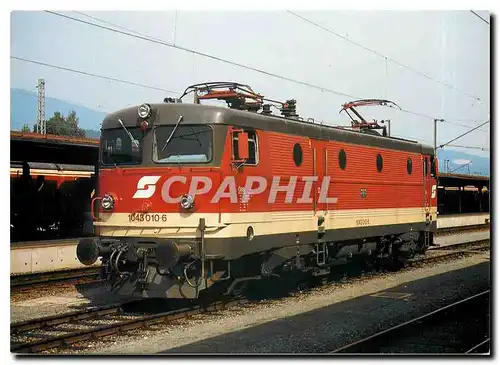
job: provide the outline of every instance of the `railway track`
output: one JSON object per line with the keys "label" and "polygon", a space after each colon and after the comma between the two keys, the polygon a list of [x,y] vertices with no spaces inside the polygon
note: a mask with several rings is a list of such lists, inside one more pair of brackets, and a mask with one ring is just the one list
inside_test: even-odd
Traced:
{"label": "railway track", "polygon": [[25,275],[11,276],[10,283],[11,288],[15,288],[26,287],[38,284],[43,284],[77,280],[78,279],[99,279],[99,268],[93,267],[64,271],[58,271],[41,273]]}
{"label": "railway track", "polygon": [[471,232],[478,231],[486,230],[490,228],[490,224],[482,224],[478,225],[473,225],[460,227],[456,227],[442,228],[438,229],[435,235],[435,237],[441,236],[443,235],[458,234]]}
{"label": "railway track", "polygon": [[490,239],[486,239],[482,240],[479,240],[468,242],[452,244],[453,245],[439,246],[433,246],[427,251],[429,252],[444,251],[457,250],[469,248],[474,247],[489,247],[489,245],[487,245],[490,241]]}
{"label": "railway track", "polygon": [[414,259],[408,261],[407,265],[424,264],[457,258],[470,255],[478,254],[490,250],[490,239],[487,240],[482,240],[470,242],[455,244],[442,247],[433,247],[427,250],[425,254],[416,256]]}
{"label": "railway track", "polygon": [[389,328],[336,349],[331,353],[369,353],[373,354],[388,353],[460,353],[465,354],[489,352],[490,339],[489,334],[489,309],[490,289],[480,293],[438,309],[426,314]]}
{"label": "railway track", "polygon": [[[198,305],[150,315],[132,315],[123,313],[123,304],[118,304],[106,307],[98,308],[32,320],[18,323],[11,325],[11,352],[18,353],[33,353],[51,349],[51,348],[68,346],[77,342],[99,338],[157,324],[171,322],[183,318],[188,318],[193,315],[212,312],[228,308],[235,305],[243,305],[249,301],[243,298],[232,298],[225,300],[217,301],[206,306]],[[79,327],[76,331],[73,327]]]}
{"label": "railway track", "polygon": [[[252,301],[245,298],[235,298],[212,303],[207,306],[194,305],[189,307],[151,315],[129,314],[124,313],[123,304],[119,304],[48,317],[41,318],[23,322],[11,324],[11,352],[18,353],[32,353],[52,349],[52,348],[69,346],[79,341],[90,340],[110,335],[122,333],[135,329],[161,323],[166,323],[197,314],[216,311],[236,305],[243,305]],[[412,261],[409,265],[430,263],[467,255],[477,254],[489,248],[489,241],[480,241],[466,244],[461,244],[454,250],[448,245],[445,250],[433,249],[429,251],[439,254],[429,257],[423,256]]]}

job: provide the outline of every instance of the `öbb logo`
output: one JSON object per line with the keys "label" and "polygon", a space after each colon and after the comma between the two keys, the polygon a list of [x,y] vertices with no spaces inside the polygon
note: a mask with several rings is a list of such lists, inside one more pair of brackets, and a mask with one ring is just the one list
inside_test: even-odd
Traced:
{"label": "\u00f6bb logo", "polygon": [[133,198],[139,198],[143,199],[150,198],[154,193],[156,189],[156,184],[160,178],[162,176],[144,176],[138,181],[137,185],[137,189],[134,195],[133,194]]}

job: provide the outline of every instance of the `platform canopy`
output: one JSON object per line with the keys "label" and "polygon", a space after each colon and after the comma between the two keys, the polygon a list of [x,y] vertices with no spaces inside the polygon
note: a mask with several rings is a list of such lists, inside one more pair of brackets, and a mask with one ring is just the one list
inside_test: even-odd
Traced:
{"label": "platform canopy", "polygon": [[443,173],[439,173],[438,177],[439,185],[445,187],[473,186],[483,187],[484,185],[489,187],[490,181],[489,176],[477,175],[457,174]]}
{"label": "platform canopy", "polygon": [[20,162],[24,161],[84,165],[95,165],[98,159],[99,139],[60,136],[47,134],[30,133],[26,133],[11,131],[11,141],[10,145],[11,151],[11,161],[16,161]]}

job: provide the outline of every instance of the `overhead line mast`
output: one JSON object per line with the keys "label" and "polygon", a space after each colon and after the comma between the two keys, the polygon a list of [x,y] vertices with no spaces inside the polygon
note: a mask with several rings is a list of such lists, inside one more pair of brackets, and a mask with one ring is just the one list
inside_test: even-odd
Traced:
{"label": "overhead line mast", "polygon": [[38,108],[36,128],[35,132],[43,134],[46,134],[46,130],[45,109],[45,83],[44,79],[38,79],[38,83],[37,87],[38,91]]}

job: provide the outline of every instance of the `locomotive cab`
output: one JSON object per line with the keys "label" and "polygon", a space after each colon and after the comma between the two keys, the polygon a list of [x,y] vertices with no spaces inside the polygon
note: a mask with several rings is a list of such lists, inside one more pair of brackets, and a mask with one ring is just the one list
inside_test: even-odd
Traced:
{"label": "locomotive cab", "polygon": [[[98,193],[92,203],[94,223],[99,239],[86,239],[81,241],[77,250],[79,260],[86,265],[92,264],[100,257],[103,264],[103,275],[119,288],[120,293],[135,294],[159,285],[163,297],[169,290],[175,292],[166,296],[197,297],[190,289],[202,287],[191,282],[190,271],[200,271],[196,264],[200,257],[200,230],[216,230],[219,225],[219,204],[209,202],[203,193],[220,182],[220,166],[222,162],[228,126],[214,124],[210,117],[218,115],[213,113],[205,117],[203,110],[192,110],[188,105],[169,103],[143,106],[126,109],[108,116],[103,123],[101,136]],[[187,285],[187,293],[180,293],[179,286],[174,285],[179,279],[193,285]],[[199,227],[203,220],[205,227]]]}

